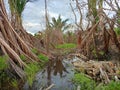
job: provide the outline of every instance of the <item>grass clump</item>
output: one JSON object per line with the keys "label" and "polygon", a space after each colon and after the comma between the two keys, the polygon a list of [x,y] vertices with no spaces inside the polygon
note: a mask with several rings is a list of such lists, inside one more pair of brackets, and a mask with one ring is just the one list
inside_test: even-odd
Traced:
{"label": "grass clump", "polygon": [[69,49],[77,47],[76,46],[76,44],[70,43],[64,43],[66,44],[61,44],[56,46],[57,49]]}
{"label": "grass clump", "polygon": [[71,80],[74,82],[76,86],[80,85],[80,90],[94,90],[94,89],[96,85],[94,81],[89,78],[85,76],[86,75],[82,73],[79,73],[75,74],[73,79]]}
{"label": "grass clump", "polygon": [[38,63],[31,63],[27,65],[29,66],[25,68],[25,74],[26,72],[28,82],[31,87],[35,78],[36,73],[38,72],[40,68],[39,67]]}
{"label": "grass clump", "polygon": [[120,90],[120,80],[119,82],[111,81],[109,84],[100,86],[101,87],[94,89],[97,90]]}
{"label": "grass clump", "polygon": [[104,86],[105,90],[120,90],[120,82],[116,82],[112,81],[106,86]]}
{"label": "grass clump", "polygon": [[73,78],[73,80],[72,78],[73,83],[77,86],[75,87],[80,86],[80,90],[120,90],[120,81],[114,82],[116,81],[112,81],[108,84],[105,84],[101,83],[97,85],[95,81],[85,76],[85,74],[81,73],[76,73]]}
{"label": "grass clump", "polygon": [[39,53],[38,58],[44,62],[48,62],[49,58],[48,60],[48,57],[42,54],[40,54]]}

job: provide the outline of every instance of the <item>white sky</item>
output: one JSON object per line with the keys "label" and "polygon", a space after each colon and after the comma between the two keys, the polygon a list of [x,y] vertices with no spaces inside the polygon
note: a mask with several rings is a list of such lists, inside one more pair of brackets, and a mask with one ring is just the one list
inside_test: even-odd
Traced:
{"label": "white sky", "polygon": [[[23,21],[23,25],[26,30],[27,31],[33,34],[44,29],[45,27],[45,19],[44,15],[45,17],[44,4],[44,0],[38,0],[34,2],[28,2],[26,6],[24,11],[23,12],[22,17]],[[69,4],[70,2],[70,0],[47,0],[48,4],[48,7],[49,19],[51,19],[51,17],[56,17],[56,19],[59,15],[60,14],[62,18],[63,19],[67,19],[67,18],[69,19],[69,23],[74,23],[74,16],[72,12]],[[8,3],[7,5],[8,0],[5,0],[6,6],[8,10]],[[78,20],[79,22],[79,14],[77,13]],[[110,13],[112,12],[108,12],[108,14]],[[109,7],[107,6],[106,6],[107,8]],[[82,16],[85,17],[85,16],[86,15]],[[84,24],[86,24],[85,21]],[[85,1],[87,0],[83,0]]]}
{"label": "white sky", "polygon": [[[36,1],[33,3],[34,2],[30,3],[32,2],[27,3],[26,7],[23,13],[23,24],[25,28],[28,32],[35,33],[45,28],[45,19],[44,15],[45,17],[44,4],[44,0],[39,0],[37,1]],[[51,18],[52,17],[56,17],[56,19],[59,15],[60,14],[62,18],[63,19],[67,19],[67,17],[70,21],[68,22],[74,22],[74,18],[73,13],[72,13],[70,8],[69,3],[70,0],[47,0],[48,2],[48,10],[50,20]]]}

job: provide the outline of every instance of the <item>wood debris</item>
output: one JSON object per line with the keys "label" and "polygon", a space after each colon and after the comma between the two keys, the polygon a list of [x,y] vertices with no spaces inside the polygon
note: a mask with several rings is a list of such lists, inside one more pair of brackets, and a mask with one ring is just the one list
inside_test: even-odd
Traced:
{"label": "wood debris", "polygon": [[76,70],[80,72],[84,73],[88,75],[93,79],[96,81],[99,81],[97,82],[101,81],[105,83],[109,83],[111,79],[112,80],[113,80],[117,81],[120,80],[120,71],[118,67],[117,68],[116,64],[111,61],[98,61],[90,60],[86,62],[80,59],[78,59],[78,60],[73,62],[73,66],[74,65]]}

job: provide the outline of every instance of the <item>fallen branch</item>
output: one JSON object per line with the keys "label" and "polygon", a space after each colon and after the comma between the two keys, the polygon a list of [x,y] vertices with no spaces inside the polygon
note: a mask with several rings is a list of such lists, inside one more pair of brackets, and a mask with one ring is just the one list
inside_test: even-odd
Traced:
{"label": "fallen branch", "polygon": [[46,90],[50,90],[55,84],[51,84],[48,88],[44,89]]}
{"label": "fallen branch", "polygon": [[103,70],[100,66],[99,70],[100,68],[100,72],[102,77],[101,78],[105,79],[105,83],[109,83],[110,81],[108,76],[106,72],[104,71]]}

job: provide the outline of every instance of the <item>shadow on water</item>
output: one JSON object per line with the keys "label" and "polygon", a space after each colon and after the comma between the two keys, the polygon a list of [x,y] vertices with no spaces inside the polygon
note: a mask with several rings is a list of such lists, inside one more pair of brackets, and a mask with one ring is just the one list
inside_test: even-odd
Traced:
{"label": "shadow on water", "polygon": [[42,71],[37,74],[36,79],[33,84],[32,90],[43,90],[48,87],[52,84],[55,84],[54,87],[53,87],[49,90],[74,90],[75,86],[74,85],[71,81],[72,77],[73,79],[74,73],[74,72],[72,64],[71,65],[70,61],[66,60],[61,60],[60,57],[57,57],[56,60],[51,60],[47,63],[47,67]]}

